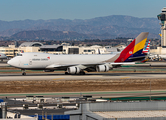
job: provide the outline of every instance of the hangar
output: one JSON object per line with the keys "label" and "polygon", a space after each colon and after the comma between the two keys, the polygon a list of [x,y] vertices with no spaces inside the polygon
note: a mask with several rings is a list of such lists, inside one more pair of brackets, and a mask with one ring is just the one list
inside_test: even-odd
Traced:
{"label": "hangar", "polygon": [[43,46],[43,44],[39,42],[26,42],[22,43],[19,47],[38,47]]}

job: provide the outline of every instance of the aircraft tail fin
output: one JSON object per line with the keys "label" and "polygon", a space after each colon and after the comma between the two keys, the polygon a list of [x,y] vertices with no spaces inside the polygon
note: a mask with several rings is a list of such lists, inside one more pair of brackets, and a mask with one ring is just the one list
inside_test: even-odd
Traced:
{"label": "aircraft tail fin", "polygon": [[119,56],[114,62],[131,62],[136,61],[142,59],[146,58],[145,57],[145,56],[142,52],[144,47],[149,33],[147,32],[143,32],[139,34],[126,48],[121,52]]}
{"label": "aircraft tail fin", "polygon": [[150,44],[150,40],[149,40],[142,52],[145,54],[147,54],[149,51]]}

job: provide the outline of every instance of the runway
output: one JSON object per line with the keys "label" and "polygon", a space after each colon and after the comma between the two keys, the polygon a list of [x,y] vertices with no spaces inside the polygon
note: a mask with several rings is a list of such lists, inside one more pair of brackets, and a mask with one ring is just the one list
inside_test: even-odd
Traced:
{"label": "runway", "polygon": [[33,80],[65,80],[109,80],[113,79],[112,80],[116,79],[120,80],[131,79],[165,79],[166,77],[166,73],[88,73],[85,75],[65,75],[62,73],[48,73],[50,74],[43,73],[45,74],[39,73],[29,73],[25,76],[23,76],[19,73],[4,74],[0,73],[0,81],[10,81]]}
{"label": "runway", "polygon": [[[30,71],[32,72],[27,71],[27,75],[26,76],[22,76],[21,73],[21,71],[12,67],[8,67],[10,66],[6,64],[6,61],[4,61],[0,63],[0,81],[13,81],[32,80],[73,80],[112,80],[117,79],[121,80],[130,79],[165,79],[166,77],[166,63],[164,62],[151,62],[144,64],[135,64],[134,67],[122,67],[113,69],[113,73],[112,71],[108,72],[100,72],[86,73],[86,75],[65,75],[64,72],[65,71],[46,72],[38,71]],[[134,72],[135,71],[137,72]]]}

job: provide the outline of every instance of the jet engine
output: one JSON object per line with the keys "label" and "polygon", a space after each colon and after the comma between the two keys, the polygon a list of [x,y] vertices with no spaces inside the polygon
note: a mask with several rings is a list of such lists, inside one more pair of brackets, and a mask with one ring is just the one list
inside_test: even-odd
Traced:
{"label": "jet engine", "polygon": [[71,67],[69,67],[67,68],[67,72],[70,74],[79,74],[81,70],[79,67],[75,66]]}
{"label": "jet engine", "polygon": [[99,72],[108,72],[110,69],[111,68],[107,65],[100,65],[96,66],[96,71]]}

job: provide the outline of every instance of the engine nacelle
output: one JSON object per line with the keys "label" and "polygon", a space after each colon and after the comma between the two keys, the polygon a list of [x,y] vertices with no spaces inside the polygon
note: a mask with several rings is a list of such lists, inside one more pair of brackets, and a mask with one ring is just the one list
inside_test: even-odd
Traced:
{"label": "engine nacelle", "polygon": [[75,66],[71,67],[69,67],[67,68],[67,72],[71,74],[79,74],[81,70],[79,67]]}
{"label": "engine nacelle", "polygon": [[109,67],[108,65],[100,65],[96,66],[96,71],[99,72],[108,72],[110,68]]}
{"label": "engine nacelle", "polygon": [[44,70],[44,72],[54,72],[54,70]]}

